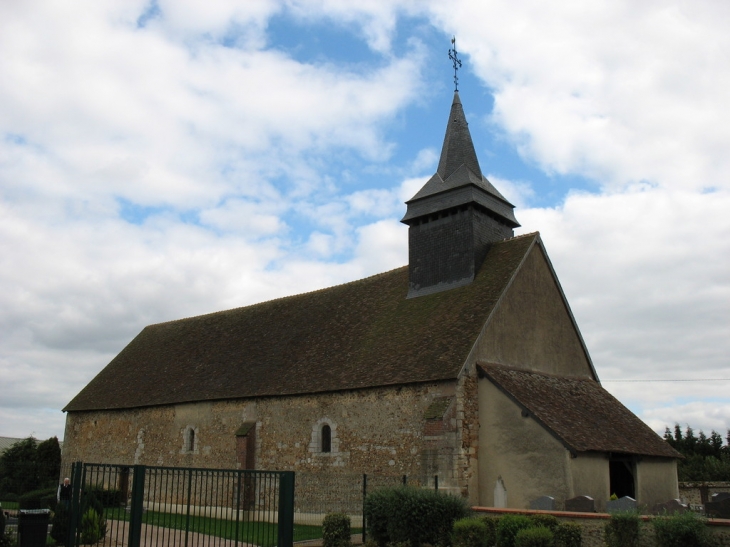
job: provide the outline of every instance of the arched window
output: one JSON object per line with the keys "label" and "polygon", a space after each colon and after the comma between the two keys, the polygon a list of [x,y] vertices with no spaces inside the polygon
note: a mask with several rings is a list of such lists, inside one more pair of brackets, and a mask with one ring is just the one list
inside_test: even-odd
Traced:
{"label": "arched window", "polygon": [[331,452],[332,442],[331,444],[332,436],[331,427],[327,424],[323,424],[321,431],[321,452],[326,453]]}

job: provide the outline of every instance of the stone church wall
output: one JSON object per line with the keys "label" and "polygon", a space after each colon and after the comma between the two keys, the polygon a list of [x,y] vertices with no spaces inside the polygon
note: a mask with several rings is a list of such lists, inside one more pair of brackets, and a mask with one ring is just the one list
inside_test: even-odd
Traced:
{"label": "stone church wall", "polygon": [[[71,412],[67,417],[63,455],[64,465],[77,461],[104,463],[213,468],[245,468],[246,464],[240,434],[242,430],[251,436],[255,467],[264,470],[291,470],[303,472],[358,473],[428,477],[438,474],[440,486],[458,489],[469,472],[461,455],[470,451],[467,445],[457,445],[456,438],[471,444],[474,426],[464,419],[465,405],[456,395],[456,382],[447,382],[302,396],[194,403],[115,411]],[[322,452],[323,426],[329,426],[330,452]],[[470,432],[461,436],[457,430],[460,425]]]}

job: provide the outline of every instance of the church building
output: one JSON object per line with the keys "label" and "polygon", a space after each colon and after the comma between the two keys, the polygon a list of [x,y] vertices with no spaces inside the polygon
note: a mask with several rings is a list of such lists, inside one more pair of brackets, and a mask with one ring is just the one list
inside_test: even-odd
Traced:
{"label": "church building", "polygon": [[593,497],[600,511],[612,494],[629,495],[648,506],[678,497],[676,462],[680,455],[603,388],[539,234],[513,236],[517,223],[513,206],[482,174],[458,92],[454,94],[437,171],[408,203],[403,222],[409,226],[409,266],[334,287],[239,308],[147,326],[66,406],[67,417],[63,461],[154,465],[439,477],[439,487],[483,506],[527,508],[532,500],[547,495],[561,501],[581,494]]}

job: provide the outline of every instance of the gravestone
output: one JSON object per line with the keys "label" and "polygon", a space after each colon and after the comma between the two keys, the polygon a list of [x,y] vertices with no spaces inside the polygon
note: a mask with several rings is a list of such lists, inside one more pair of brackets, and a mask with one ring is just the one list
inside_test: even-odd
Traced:
{"label": "gravestone", "polygon": [[730,492],[719,492],[721,493],[717,493],[713,494],[710,501],[715,502],[719,502],[724,500],[725,499],[730,499]]}
{"label": "gravestone", "polygon": [[716,501],[708,502],[705,506],[705,510],[707,515],[714,518],[730,519],[730,495],[729,497],[725,497],[720,501]]}
{"label": "gravestone", "polygon": [[595,507],[595,503],[592,497],[586,496],[579,496],[572,498],[565,501],[565,510],[573,512],[596,512]]}
{"label": "gravestone", "polygon": [[637,504],[636,500],[628,496],[624,496],[616,500],[609,500],[606,505],[606,512],[609,513],[621,512],[630,511],[637,511]]}
{"label": "gravestone", "polygon": [[555,501],[553,497],[549,496],[543,496],[534,500],[530,504],[530,510],[542,510],[551,511],[555,510]]}
{"label": "gravestone", "polygon": [[652,514],[666,514],[683,513],[688,511],[688,506],[681,503],[681,501],[677,499],[673,499],[665,503],[656,504],[652,509]]}

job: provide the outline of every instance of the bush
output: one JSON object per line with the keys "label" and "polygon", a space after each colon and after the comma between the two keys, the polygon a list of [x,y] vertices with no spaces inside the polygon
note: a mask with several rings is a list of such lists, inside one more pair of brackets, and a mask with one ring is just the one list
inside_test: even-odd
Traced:
{"label": "bush", "polygon": [[367,528],[367,532],[374,542],[380,547],[385,547],[390,540],[388,533],[388,523],[395,509],[395,489],[389,488],[375,491],[367,495],[364,502],[364,513],[366,518]]}
{"label": "bush", "polygon": [[368,495],[365,501],[365,515],[373,538],[381,547],[393,542],[407,542],[413,547],[426,543],[443,546],[449,546],[454,521],[467,516],[469,509],[464,499],[449,495],[440,494],[431,490],[424,490],[411,487],[399,487],[380,490]]}
{"label": "bush", "polygon": [[69,530],[69,521],[70,513],[68,508],[64,503],[59,503],[57,506],[51,521],[52,527],[50,534],[52,539],[58,544],[66,544]]}
{"label": "bush", "polygon": [[452,543],[453,547],[492,547],[493,543],[487,543],[487,526],[482,519],[470,518],[465,518],[456,521],[453,526],[452,539]]}
{"label": "bush", "polygon": [[97,543],[102,537],[100,527],[100,515],[92,508],[90,508],[82,515],[80,528],[81,528],[80,540],[81,544],[88,545]]}
{"label": "bush", "polygon": [[532,528],[522,529],[516,534],[514,543],[515,547],[553,547],[554,537],[551,530],[542,526],[537,526]]}
{"label": "bush", "polygon": [[506,515],[500,518],[496,531],[496,543],[497,547],[514,547],[515,538],[519,531],[525,529],[532,527],[532,522],[528,517],[521,515]]}
{"label": "bush", "polygon": [[605,528],[605,539],[608,547],[638,547],[640,534],[640,520],[637,512],[618,512],[612,514],[610,519]]}
{"label": "bush", "polygon": [[706,525],[705,519],[691,512],[685,513],[667,517],[656,517],[652,522],[655,532],[657,543],[662,547],[705,547],[710,545],[710,540],[708,531]]}
{"label": "bush", "polygon": [[1,506],[0,508],[0,536],[4,535],[5,531],[6,521],[4,511],[3,513]]}
{"label": "bush", "polygon": [[539,513],[530,515],[529,517],[535,527],[541,526],[548,529],[553,533],[559,525],[559,520],[555,516],[548,514],[541,514]]}
{"label": "bush", "polygon": [[19,508],[22,509],[47,509],[45,508],[55,509],[56,501],[56,487],[30,491],[18,497]]}
{"label": "bush", "polygon": [[92,491],[82,493],[81,504],[81,509],[80,513],[83,517],[91,508],[96,514],[98,519],[99,529],[99,539],[105,537],[106,533],[106,521],[104,517],[104,512],[103,507]]}
{"label": "bush", "polygon": [[486,525],[486,530],[485,541],[488,547],[493,547],[496,543],[496,529],[499,523],[500,517],[488,516],[483,516],[479,518]]}
{"label": "bush", "polygon": [[104,508],[119,507],[125,500],[123,500],[122,491],[115,489],[106,489],[101,486],[96,486],[89,489],[89,490]]}
{"label": "bush", "polygon": [[323,539],[323,547],[348,547],[351,543],[351,524],[350,517],[341,513],[333,513],[328,515],[324,518],[322,527]]}
{"label": "bush", "polygon": [[582,547],[582,530],[580,525],[570,522],[559,523],[559,524],[555,530],[553,531],[555,539],[555,547]]}

